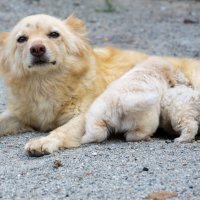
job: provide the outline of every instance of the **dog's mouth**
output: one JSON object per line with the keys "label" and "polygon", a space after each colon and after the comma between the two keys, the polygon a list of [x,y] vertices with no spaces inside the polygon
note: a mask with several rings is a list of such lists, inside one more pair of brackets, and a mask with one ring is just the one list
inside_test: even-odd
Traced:
{"label": "dog's mouth", "polygon": [[54,65],[56,64],[56,61],[49,61],[49,59],[45,58],[41,58],[43,57],[39,58],[36,58],[32,60],[31,65],[29,65],[29,68],[34,67],[40,67],[41,65],[41,67],[49,65],[49,64]]}

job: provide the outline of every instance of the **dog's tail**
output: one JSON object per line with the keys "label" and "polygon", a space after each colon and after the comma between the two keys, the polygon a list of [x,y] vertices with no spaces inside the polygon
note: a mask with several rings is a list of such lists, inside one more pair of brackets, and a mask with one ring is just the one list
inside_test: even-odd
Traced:
{"label": "dog's tail", "polygon": [[127,111],[132,112],[138,112],[147,110],[151,108],[157,103],[159,99],[159,95],[152,92],[145,92],[147,93],[135,94],[129,94],[121,96],[121,101],[124,106],[124,109],[127,109]]}

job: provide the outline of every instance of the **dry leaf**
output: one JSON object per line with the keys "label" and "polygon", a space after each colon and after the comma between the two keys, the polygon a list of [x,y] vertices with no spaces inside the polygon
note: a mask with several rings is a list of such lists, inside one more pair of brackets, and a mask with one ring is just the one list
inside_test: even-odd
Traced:
{"label": "dry leaf", "polygon": [[148,200],[166,200],[173,197],[177,197],[179,195],[175,192],[169,192],[165,191],[162,191],[158,192],[153,192],[149,194],[146,198]]}
{"label": "dry leaf", "polygon": [[63,166],[60,160],[55,160],[53,166],[53,168],[58,169],[58,168]]}

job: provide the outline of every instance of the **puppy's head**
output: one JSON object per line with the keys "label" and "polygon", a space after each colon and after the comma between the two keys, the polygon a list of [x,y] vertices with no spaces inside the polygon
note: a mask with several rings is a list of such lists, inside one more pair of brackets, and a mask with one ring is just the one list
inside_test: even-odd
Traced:
{"label": "puppy's head", "polygon": [[84,56],[87,51],[88,51],[89,45],[85,36],[84,26],[81,20],[70,16],[65,22],[58,19],[47,15],[34,15],[25,18],[20,21],[13,29],[10,33],[4,33],[0,35],[0,43],[1,65],[4,70],[13,72],[20,75],[34,72],[39,73],[45,73],[49,71],[55,70],[59,70],[62,68],[70,68],[71,65],[75,63],[77,59]]}

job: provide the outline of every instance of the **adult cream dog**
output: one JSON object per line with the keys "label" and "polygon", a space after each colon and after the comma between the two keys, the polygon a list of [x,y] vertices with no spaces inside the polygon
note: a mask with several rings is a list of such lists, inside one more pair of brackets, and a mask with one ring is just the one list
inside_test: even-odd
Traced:
{"label": "adult cream dog", "polygon": [[[10,33],[2,33],[0,36],[0,70],[3,77],[8,88],[9,95],[8,100],[7,110],[0,115],[0,135],[14,134],[31,130],[50,131],[49,136],[34,139],[28,142],[25,147],[26,151],[33,156],[39,156],[53,152],[61,148],[67,148],[78,147],[81,143],[81,139],[85,129],[85,114],[89,106],[98,95],[101,94],[109,83],[118,78],[138,63],[148,58],[148,55],[139,52],[115,49],[111,48],[99,48],[93,49],[87,39],[83,22],[77,18],[71,17],[63,21],[47,15],[34,15],[22,19],[13,29]],[[191,59],[165,58],[173,65],[181,70],[191,82],[195,88],[200,89],[200,61]]]}

